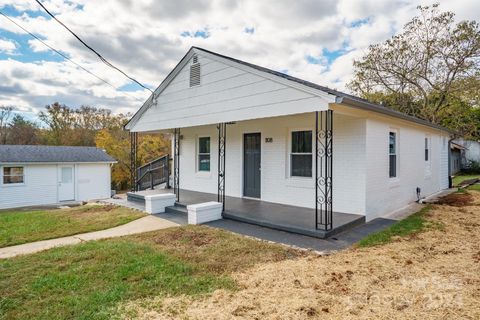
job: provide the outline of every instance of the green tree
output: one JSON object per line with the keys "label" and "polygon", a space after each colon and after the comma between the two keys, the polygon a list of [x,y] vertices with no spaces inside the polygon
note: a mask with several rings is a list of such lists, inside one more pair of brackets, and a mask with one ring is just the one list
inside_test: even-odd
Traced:
{"label": "green tree", "polygon": [[[123,126],[119,127],[99,130],[95,138],[96,146],[105,150],[110,155],[118,161],[112,166],[112,186],[117,190],[127,190],[130,186],[130,174],[131,170],[130,157],[131,146],[130,145],[129,132],[123,130]],[[137,150],[139,166],[145,164],[153,160],[170,152],[170,142],[161,134],[139,134]]]}
{"label": "green tree", "polygon": [[13,112],[13,108],[12,107],[0,106],[0,144],[7,144],[8,128],[8,124]]}
{"label": "green tree", "polygon": [[478,103],[478,92],[480,57],[480,27],[478,21],[463,21],[455,24],[453,12],[440,12],[437,4],[430,6],[418,6],[420,13],[405,25],[403,31],[383,43],[370,46],[365,56],[354,62],[354,79],[347,85],[353,92],[365,98],[437,124],[449,123],[448,117],[460,113],[462,117],[468,117],[472,109],[473,92],[477,92],[476,98]]}
{"label": "green tree", "polygon": [[38,144],[38,128],[37,124],[24,118],[23,116],[16,114],[12,119],[9,124],[8,131],[8,144],[27,145]]}
{"label": "green tree", "polygon": [[39,112],[39,118],[47,127],[44,136],[45,143],[51,145],[75,145],[73,142],[73,131],[75,120],[74,111],[66,105],[62,105],[57,102],[44,108],[47,110]]}

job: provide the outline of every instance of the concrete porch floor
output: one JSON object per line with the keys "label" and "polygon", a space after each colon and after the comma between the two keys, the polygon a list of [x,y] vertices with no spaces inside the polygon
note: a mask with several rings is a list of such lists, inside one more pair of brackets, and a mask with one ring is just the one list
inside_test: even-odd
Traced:
{"label": "concrete porch floor", "polygon": [[[333,212],[333,228],[327,231],[315,229],[315,209],[286,205],[251,199],[232,197],[227,196],[225,200],[225,207],[224,218],[230,219],[279,230],[320,238],[326,238],[338,233],[365,223],[365,217],[361,215]],[[171,219],[174,218],[175,213],[186,213],[185,206],[193,204],[211,201],[217,201],[217,194],[212,194],[186,190],[181,189],[180,192],[180,199],[175,208],[168,213]],[[146,190],[135,193],[135,198],[130,197],[131,200],[137,200],[136,206],[141,205],[142,199],[144,195],[164,193],[173,193],[173,189],[158,189],[154,190]]]}

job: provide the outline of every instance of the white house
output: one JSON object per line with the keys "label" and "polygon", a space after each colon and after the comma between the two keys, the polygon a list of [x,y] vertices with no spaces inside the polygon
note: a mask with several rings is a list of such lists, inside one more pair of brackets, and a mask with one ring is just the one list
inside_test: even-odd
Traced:
{"label": "white house", "polygon": [[168,133],[172,136],[174,165],[173,178],[177,197],[189,204],[203,200],[224,202],[224,217],[307,234],[314,234],[319,230],[330,231],[352,220],[360,222],[382,216],[405,206],[421,197],[429,196],[448,187],[448,142],[451,134],[441,127],[350,95],[278,72],[193,46],[125,127],[133,134],[141,132]]}
{"label": "white house", "polygon": [[23,145],[0,145],[0,168],[1,172],[0,191],[0,209],[60,203],[66,201],[88,201],[88,200],[109,198],[111,194],[111,164],[117,162],[102,150],[94,147],[37,146]]}

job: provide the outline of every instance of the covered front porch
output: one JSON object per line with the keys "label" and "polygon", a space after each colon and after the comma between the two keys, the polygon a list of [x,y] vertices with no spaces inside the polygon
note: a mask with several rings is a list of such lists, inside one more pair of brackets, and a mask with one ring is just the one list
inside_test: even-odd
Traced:
{"label": "covered front porch", "polygon": [[[154,193],[173,193],[176,197],[176,206],[167,209],[171,212],[186,213],[186,206],[214,201],[223,204],[222,217],[296,233],[323,238],[365,222],[364,203],[364,182],[362,172],[365,160],[363,155],[365,120],[343,114],[335,114],[331,110],[295,115],[174,129],[168,131],[172,140],[172,155],[165,157],[163,164],[156,169],[168,184],[170,173],[172,189],[134,190],[128,198],[141,201],[143,195]],[[137,179],[142,177],[151,183],[155,177],[149,178],[141,173],[148,165],[135,169],[131,185],[140,186]],[[135,137],[136,133],[132,133],[132,167],[135,167]]]}
{"label": "covered front porch", "polygon": [[[316,213],[315,209],[294,206],[275,203],[260,200],[225,196],[223,218],[259,225],[274,229],[306,235],[319,238],[325,238],[364,223],[365,221],[365,216],[361,215],[336,212],[332,213],[332,227],[328,230],[315,228],[316,218]],[[187,205],[202,203],[219,200],[217,194],[206,193],[181,189],[179,192],[179,199],[173,207],[166,207],[167,214],[177,214],[186,221]],[[134,201],[141,205],[144,196],[148,195],[166,193],[172,193],[172,189],[157,189],[153,190],[147,190],[129,193],[128,197],[130,201]]]}

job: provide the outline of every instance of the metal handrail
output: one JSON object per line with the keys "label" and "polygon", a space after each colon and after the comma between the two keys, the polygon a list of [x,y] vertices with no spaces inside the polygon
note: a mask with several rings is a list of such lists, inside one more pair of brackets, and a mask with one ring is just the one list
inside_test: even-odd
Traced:
{"label": "metal handrail", "polygon": [[[142,166],[137,169],[137,178],[135,182],[136,189],[137,191],[147,189],[149,186],[152,190],[156,185],[166,183],[168,188],[170,187],[169,182],[170,177],[169,162],[170,158],[168,154],[167,154],[148,163]],[[150,183],[142,180],[149,175],[150,177]],[[157,171],[160,176],[158,179],[155,179],[154,175]]]}

